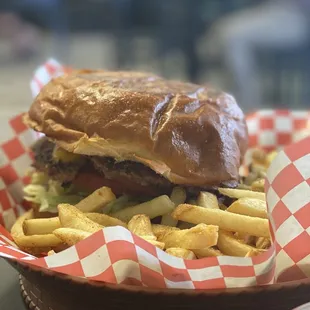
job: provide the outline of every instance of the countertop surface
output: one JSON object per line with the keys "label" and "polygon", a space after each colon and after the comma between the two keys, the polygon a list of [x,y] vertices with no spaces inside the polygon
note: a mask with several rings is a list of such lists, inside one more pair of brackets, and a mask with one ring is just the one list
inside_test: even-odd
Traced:
{"label": "countertop surface", "polygon": [[25,306],[24,306],[20,291],[19,283],[18,274],[7,262],[0,258],[0,310],[26,310]]}

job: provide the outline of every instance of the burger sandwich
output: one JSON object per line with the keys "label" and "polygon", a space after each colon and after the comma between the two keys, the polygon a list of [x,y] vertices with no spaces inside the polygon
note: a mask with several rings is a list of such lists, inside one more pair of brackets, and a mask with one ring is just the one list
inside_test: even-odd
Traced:
{"label": "burger sandwich", "polygon": [[218,187],[235,188],[239,181],[239,168],[247,147],[247,130],[244,115],[232,96],[205,86],[166,80],[155,75],[135,72],[83,71],[72,72],[52,80],[40,91],[25,118],[25,124],[44,135],[33,147],[34,157],[32,181],[25,189],[25,199],[30,201],[38,216],[49,216],[57,213],[57,204],[62,203],[76,204],[91,193],[104,186],[109,187],[115,196],[111,204],[121,201],[127,207],[165,195],[169,195],[174,187],[178,186],[186,192],[187,201],[196,198],[200,191],[215,193],[221,200],[221,195],[217,192]]}

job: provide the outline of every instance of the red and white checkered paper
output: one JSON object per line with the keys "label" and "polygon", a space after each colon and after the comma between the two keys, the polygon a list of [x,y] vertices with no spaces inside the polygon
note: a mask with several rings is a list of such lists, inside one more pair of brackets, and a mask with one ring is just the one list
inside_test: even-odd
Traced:
{"label": "red and white checkered paper", "polygon": [[[74,276],[112,283],[119,283],[158,288],[207,289],[241,287],[270,284],[274,283],[276,278],[281,281],[307,277],[309,272],[305,266],[310,258],[310,200],[309,184],[310,170],[310,137],[282,150],[269,170],[266,191],[271,220],[272,232],[276,245],[259,256],[251,258],[243,258],[223,256],[192,260],[185,260],[171,256],[121,227],[108,227],[64,251],[54,255],[42,258],[34,257],[17,249],[12,241],[8,230],[23,209],[20,204],[22,197],[22,187],[29,181],[24,175],[32,160],[28,147],[38,137],[23,124],[21,114],[6,122],[1,122],[0,145],[0,256],[21,261],[27,264]],[[260,146],[269,149],[277,148],[293,141],[295,133],[306,128],[309,112],[269,111],[261,111],[249,117],[249,130],[251,146]],[[37,70],[31,84],[33,95],[37,95],[41,87],[55,75],[61,74],[66,70],[54,60],[50,60],[42,67]]]}

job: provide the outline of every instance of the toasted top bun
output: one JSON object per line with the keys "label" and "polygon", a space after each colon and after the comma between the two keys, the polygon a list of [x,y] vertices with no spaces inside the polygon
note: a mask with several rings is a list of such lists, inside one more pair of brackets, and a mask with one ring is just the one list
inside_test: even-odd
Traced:
{"label": "toasted top bun", "polygon": [[247,130],[244,116],[233,97],[225,93],[212,90],[207,87],[174,81],[168,81],[157,76],[135,72],[112,72],[83,70],[74,72],[54,79],[45,86],[35,100],[25,118],[25,122],[32,128],[44,134],[65,150],[78,154],[114,157],[118,161],[129,160],[143,163],[175,184],[207,187],[222,185],[233,186],[237,184],[239,167],[247,146]]}

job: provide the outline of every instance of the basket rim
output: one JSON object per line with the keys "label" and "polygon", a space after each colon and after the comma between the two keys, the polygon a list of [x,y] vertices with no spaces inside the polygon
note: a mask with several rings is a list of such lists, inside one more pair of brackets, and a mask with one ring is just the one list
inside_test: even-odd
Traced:
{"label": "basket rim", "polygon": [[215,289],[192,289],[160,288],[153,288],[138,286],[123,284],[117,284],[92,280],[68,275],[34,266],[15,260],[6,259],[12,267],[22,268],[26,271],[29,271],[39,273],[43,276],[51,277],[59,281],[66,282],[72,282],[76,285],[84,286],[88,288],[107,289],[115,291],[124,291],[130,293],[156,294],[177,295],[181,294],[194,296],[203,295],[209,295],[209,296],[222,294],[226,295],[245,294],[255,294],[263,291],[267,291],[271,292],[281,290],[291,290],[301,286],[310,286],[310,278],[292,281],[267,285],[235,288]]}

